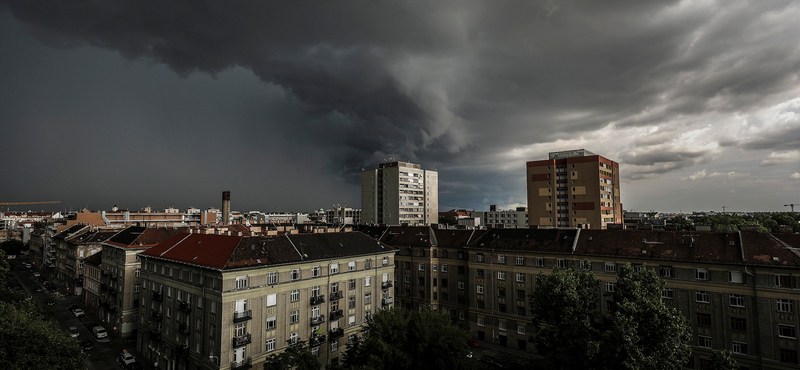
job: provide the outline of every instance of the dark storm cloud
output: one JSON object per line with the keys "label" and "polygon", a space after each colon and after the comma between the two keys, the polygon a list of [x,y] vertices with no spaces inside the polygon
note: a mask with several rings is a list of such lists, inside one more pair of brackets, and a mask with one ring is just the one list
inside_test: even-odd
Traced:
{"label": "dark storm cloud", "polygon": [[[278,87],[286,93],[286,105],[300,107],[301,113],[291,113],[260,128],[253,124],[233,128],[249,131],[245,140],[253,144],[266,135],[281,137],[290,142],[318,147],[331,174],[343,182],[358,183],[358,171],[391,156],[442,169],[463,164],[486,165],[518,147],[596,135],[606,129],[617,131],[619,160],[631,168],[627,178],[646,178],[712,161],[721,152],[711,138],[696,138],[690,143],[680,137],[709,114],[744,112],[790,98],[800,67],[796,2],[788,1],[749,2],[739,1],[486,1],[262,2],[141,1],[137,2],[0,0],[43,44],[67,48],[86,44],[118,52],[129,59],[162,63],[183,77],[198,73],[217,75],[240,66],[253,72],[265,84]],[[744,148],[797,148],[797,127],[791,126],[735,144]],[[478,165],[471,171],[452,171],[452,183],[484,178]],[[625,131],[661,124],[662,130],[642,137],[625,137]],[[479,199],[488,188],[480,186],[464,196]],[[502,178],[510,180],[514,175],[503,172]]]}

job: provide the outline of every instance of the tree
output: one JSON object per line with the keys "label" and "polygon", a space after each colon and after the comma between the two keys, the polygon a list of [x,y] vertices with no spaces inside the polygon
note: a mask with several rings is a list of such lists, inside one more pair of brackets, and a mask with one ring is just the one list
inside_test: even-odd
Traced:
{"label": "tree", "polygon": [[540,273],[537,279],[536,288],[530,298],[531,313],[535,336],[531,339],[543,359],[540,364],[542,368],[553,369],[589,369],[596,368],[600,354],[601,330],[597,307],[599,300],[598,279],[589,271],[590,263],[586,261],[584,270],[576,271],[569,269],[563,272],[555,267],[550,275]]}
{"label": "tree", "polygon": [[677,310],[666,308],[661,299],[662,283],[651,269],[643,268],[636,272],[629,263],[621,267],[607,316],[598,311],[600,281],[590,271],[590,261],[584,261],[584,269],[580,271],[554,269],[550,276],[540,272],[536,289],[529,299],[536,333],[532,340],[543,359],[543,368],[556,369],[640,369],[645,368],[658,370],[679,369],[687,362],[690,354],[691,331],[687,321]]}
{"label": "tree", "polygon": [[618,276],[608,319],[608,339],[604,341],[603,352],[607,362],[617,369],[654,369],[658,370],[681,369],[691,354],[691,330],[688,320],[677,310],[666,307],[662,300],[663,283],[656,275],[655,269],[648,269],[645,265],[637,271],[628,263],[619,267]]}
{"label": "tree", "polygon": [[51,323],[25,308],[30,303],[22,302],[17,305],[5,302],[0,302],[0,339],[0,367],[11,369],[43,369],[72,370],[85,369],[87,356],[82,353],[77,341],[71,338],[65,333],[59,330]]}
{"label": "tree", "polygon": [[694,224],[689,220],[682,216],[678,216],[667,220],[667,224],[676,225],[678,230],[684,230],[689,231],[693,230],[694,226]]}
{"label": "tree", "polygon": [[738,370],[739,366],[736,360],[731,357],[732,352],[730,350],[726,350],[720,351],[714,350],[710,358],[710,362],[705,362],[701,365],[702,370]]}
{"label": "tree", "polygon": [[265,360],[264,367],[265,370],[318,370],[320,365],[317,360],[308,349],[305,341],[297,341],[293,343],[290,339],[287,343],[288,347],[279,354],[272,354]]}
{"label": "tree", "polygon": [[380,311],[368,319],[361,338],[353,345],[349,345],[343,358],[344,368],[351,369],[399,370],[446,369],[467,369],[474,365],[466,357],[468,350],[467,344],[468,333],[453,323],[448,312],[424,308],[420,311],[396,307]]}
{"label": "tree", "polygon": [[439,216],[439,224],[456,225],[457,225],[457,218],[453,216]]}
{"label": "tree", "polygon": [[20,255],[22,251],[25,247],[25,245],[22,241],[14,239],[10,239],[0,243],[0,249],[4,251],[8,255]]}

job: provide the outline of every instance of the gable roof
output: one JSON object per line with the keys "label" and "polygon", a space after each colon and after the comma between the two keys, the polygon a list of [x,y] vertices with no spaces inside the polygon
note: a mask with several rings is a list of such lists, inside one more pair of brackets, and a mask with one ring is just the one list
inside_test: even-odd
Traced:
{"label": "gable roof", "polygon": [[167,240],[177,235],[185,232],[187,228],[151,228],[135,226],[130,226],[118,232],[111,238],[104,243],[108,245],[125,248],[148,248]]}
{"label": "gable roof", "polygon": [[493,249],[499,251],[533,251],[547,253],[555,253],[568,254],[572,253],[572,249],[579,229],[490,229],[478,238],[469,243],[468,248],[485,249]]}

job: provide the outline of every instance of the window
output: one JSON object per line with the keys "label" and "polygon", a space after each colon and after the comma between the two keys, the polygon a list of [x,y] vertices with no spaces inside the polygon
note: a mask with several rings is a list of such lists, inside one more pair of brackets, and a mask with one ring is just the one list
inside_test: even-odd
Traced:
{"label": "window", "polygon": [[336,340],[332,340],[331,343],[331,352],[334,352],[338,350],[338,339]]}
{"label": "window", "polygon": [[792,300],[784,299],[776,299],[776,308],[778,312],[792,313],[793,311],[793,302]]}
{"label": "window", "polygon": [[311,268],[312,273],[312,277],[317,277],[321,276],[321,270],[320,266],[315,266]]}
{"label": "window", "polygon": [[136,277],[140,277],[140,269],[135,269],[135,271],[134,276]]}
{"label": "window", "polygon": [[433,278],[432,281],[432,286],[436,287],[437,285],[438,287],[438,280],[437,278]]}
{"label": "window", "polygon": [[506,331],[506,321],[499,321],[498,324],[498,329],[501,331]]}
{"label": "window", "polygon": [[274,338],[266,341],[266,352],[270,352],[275,351],[276,347],[276,339]]}
{"label": "window", "polygon": [[484,270],[482,269],[476,269],[476,277],[479,278],[483,278],[484,276]]}
{"label": "window", "polygon": [[290,314],[290,323],[295,323],[299,322],[299,310],[295,310],[297,311],[292,311]]}
{"label": "window", "polygon": [[616,266],[615,262],[605,262],[605,272],[616,272]]}
{"label": "window", "polygon": [[319,349],[320,347],[316,346],[318,347],[312,347],[311,349],[311,353],[313,357],[318,358],[319,356]]}
{"label": "window", "polygon": [[743,276],[742,271],[730,271],[728,272],[729,278],[729,282],[734,283],[739,283],[739,284],[743,283]]}
{"label": "window", "polygon": [[738,307],[744,307],[745,303],[744,296],[740,295],[732,294],[729,296],[730,304],[731,306]]}
{"label": "window", "polygon": [[371,304],[371,295],[370,293],[366,293],[364,297],[364,304]]}
{"label": "window", "polygon": [[666,287],[662,289],[662,298],[667,299],[673,299],[674,297],[674,295],[673,288],[666,288]]}
{"label": "window", "polygon": [[794,282],[791,276],[789,275],[782,275],[776,274],[775,277],[775,283],[777,287],[792,288],[794,288]]}
{"label": "window", "polygon": [[477,320],[477,326],[484,326],[485,324],[484,318],[480,317],[478,317]]}
{"label": "window", "polygon": [[339,271],[339,264],[337,263],[332,263],[330,266],[330,274],[337,274]]}
{"label": "window", "polygon": [[484,262],[485,256],[484,258],[484,254],[480,253],[479,252],[476,256],[476,262]]}
{"label": "window", "polygon": [[498,296],[501,297],[505,297],[506,295],[506,288],[502,287],[498,288]]}
{"label": "window", "polygon": [[350,309],[355,308],[356,304],[356,297],[354,296],[352,296],[348,298],[348,308]]}
{"label": "window", "polygon": [[523,325],[518,325],[517,333],[522,335],[526,334],[526,327]]}
{"label": "window", "polygon": [[745,318],[731,318],[731,328],[732,330],[743,331],[747,331],[746,327],[747,327]]}
{"label": "window", "polygon": [[525,310],[526,310],[524,306],[517,306],[517,315],[521,316],[525,316]]}
{"label": "window", "polygon": [[506,259],[504,254],[499,254],[497,258],[498,258],[498,263],[503,264],[507,263],[506,262]]}
{"label": "window", "polygon": [[708,280],[708,269],[706,268],[695,268],[695,279],[700,280]]}
{"label": "window", "polygon": [[442,278],[441,281],[441,286],[444,287],[448,287],[448,279],[444,278]]}
{"label": "window", "polygon": [[371,284],[371,276],[367,276],[364,278],[365,283],[365,287],[369,287]]}
{"label": "window", "polygon": [[299,300],[300,298],[300,291],[298,290],[292,290],[291,293],[291,302],[295,302]]}
{"label": "window", "polygon": [[505,278],[506,272],[504,271],[498,271],[498,272],[497,276],[498,280],[505,280],[506,276]]}
{"label": "window", "polygon": [[476,307],[479,309],[485,309],[485,304],[483,300],[477,300],[476,303]]}
{"label": "window", "polygon": [[348,337],[348,344],[352,344],[351,345],[355,343],[357,338],[356,334],[350,334]]}
{"label": "window", "polygon": [[300,276],[300,272],[299,269],[292,269],[290,275],[290,279],[294,281],[295,280],[299,280]]}
{"label": "window", "polygon": [[267,283],[268,285],[272,285],[277,284],[277,272],[269,272],[267,275]]}
{"label": "window", "polygon": [[780,358],[781,362],[788,363],[797,364],[798,360],[798,355],[797,351],[793,350],[785,349],[781,348],[780,351]]}
{"label": "window", "polygon": [[706,313],[697,313],[697,325],[700,326],[710,326],[711,324],[711,315]]}
{"label": "window", "polygon": [[276,328],[277,318],[277,316],[271,316],[267,318],[266,325],[266,330],[271,330]]}
{"label": "window", "polygon": [[141,289],[140,285],[136,284],[135,286],[134,284],[134,293],[139,293],[140,291],[140,287]]}
{"label": "window", "polygon": [[703,303],[709,303],[710,301],[710,296],[709,292],[705,291],[696,291],[696,302]]}
{"label": "window", "polygon": [[545,267],[545,259],[542,257],[536,257],[536,267]]}
{"label": "window", "polygon": [[[356,322],[355,317],[355,315],[352,315],[348,317],[348,326],[354,326]],[[353,303],[355,303],[354,300]]]}
{"label": "window", "polygon": [[448,272],[448,265],[446,264],[442,264],[441,267],[441,272]]}
{"label": "window", "polygon": [[425,264],[423,263],[419,263],[418,268],[419,271],[425,271]]}
{"label": "window", "polygon": [[267,306],[275,306],[277,303],[277,294],[271,294],[267,295]]}
{"label": "window", "polygon": [[558,268],[562,268],[563,269],[567,268],[567,261],[565,260],[566,259],[561,258],[557,259],[557,264]]}
{"label": "window", "polygon": [[290,342],[294,344],[295,342],[296,344],[299,339],[299,332],[294,332],[290,334]]}
{"label": "window", "polygon": [[615,292],[616,283],[614,282],[605,282],[605,288],[606,292]]}
{"label": "window", "polygon": [[710,337],[702,336],[698,336],[698,346],[700,347],[707,348],[711,348],[712,346],[711,338]]}
{"label": "window", "polygon": [[458,281],[458,289],[465,289],[465,283],[462,281]]}
{"label": "window", "polygon": [[389,265],[389,258],[387,257],[383,257],[382,260],[382,266],[385,267]]}
{"label": "window", "polygon": [[409,275],[405,275],[404,278],[404,282],[407,283],[411,283],[411,276]]}
{"label": "window", "polygon": [[516,265],[523,266],[525,265],[525,258],[522,256],[516,256]]}
{"label": "window", "polygon": [[371,269],[371,259],[366,259],[364,263],[364,268],[367,269]]}
{"label": "window", "polygon": [[672,278],[673,276],[672,266],[660,266],[660,276],[663,278]]}
{"label": "window", "polygon": [[484,286],[479,284],[477,285],[476,286],[476,292],[479,294],[483,294],[484,292]]}
{"label": "window", "polygon": [[460,274],[464,274],[465,268],[464,266],[457,266],[457,273]]}
{"label": "window", "polygon": [[742,354],[747,354],[747,344],[742,342],[738,342],[734,341],[733,343],[732,341],[732,351],[733,353]]}
{"label": "window", "polygon": [[432,266],[432,270],[433,272],[437,272],[438,265],[435,263],[433,263]]}
{"label": "window", "polygon": [[238,276],[240,277],[236,277],[236,289],[242,289],[247,287],[248,285],[248,280],[247,276]]}
{"label": "window", "polygon": [[348,263],[348,271],[355,271],[356,269],[356,263],[355,261],[351,261],[349,262]]}
{"label": "window", "polygon": [[356,287],[356,279],[349,279],[348,282],[348,290],[354,290]]}
{"label": "window", "polygon": [[790,338],[796,338],[796,335],[795,326],[785,325],[778,324],[778,333],[779,337]]}
{"label": "window", "polygon": [[519,282],[525,282],[525,274],[523,273],[516,273],[516,281]]}

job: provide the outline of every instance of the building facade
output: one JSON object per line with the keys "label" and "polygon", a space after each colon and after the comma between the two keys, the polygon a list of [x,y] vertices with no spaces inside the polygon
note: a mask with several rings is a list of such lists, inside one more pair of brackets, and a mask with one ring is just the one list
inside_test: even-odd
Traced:
{"label": "building facade", "polygon": [[361,219],[363,224],[378,224],[399,225],[404,224],[417,225],[438,224],[438,171],[423,170],[420,165],[406,162],[387,162],[379,165],[378,169],[363,171],[361,177]]}
{"label": "building facade", "polygon": [[480,224],[487,227],[498,228],[527,228],[529,225],[527,207],[518,207],[514,209],[506,210],[474,211],[470,213],[473,218],[480,218]]}
{"label": "building facade", "polygon": [[340,225],[357,225],[361,223],[361,210],[345,207],[337,207],[332,209],[326,210],[326,222],[328,223]]}
{"label": "building facade", "polygon": [[527,162],[527,188],[529,224],[541,227],[577,227],[582,226],[594,229],[605,229],[608,224],[619,224],[623,222],[622,206],[620,199],[619,164],[611,160],[583,149],[549,153],[549,159]]}
{"label": "building facade", "polygon": [[393,306],[393,280],[395,250],[358,232],[293,234],[289,233],[259,237],[195,234],[181,234],[140,254],[142,262],[142,292],[139,316],[146,319],[139,321],[138,348],[143,355],[169,369],[262,369],[266,357],[286,349],[288,340],[306,340],[311,351],[319,360],[321,367],[339,362],[347,341],[354,340],[366,318],[377,310]]}

